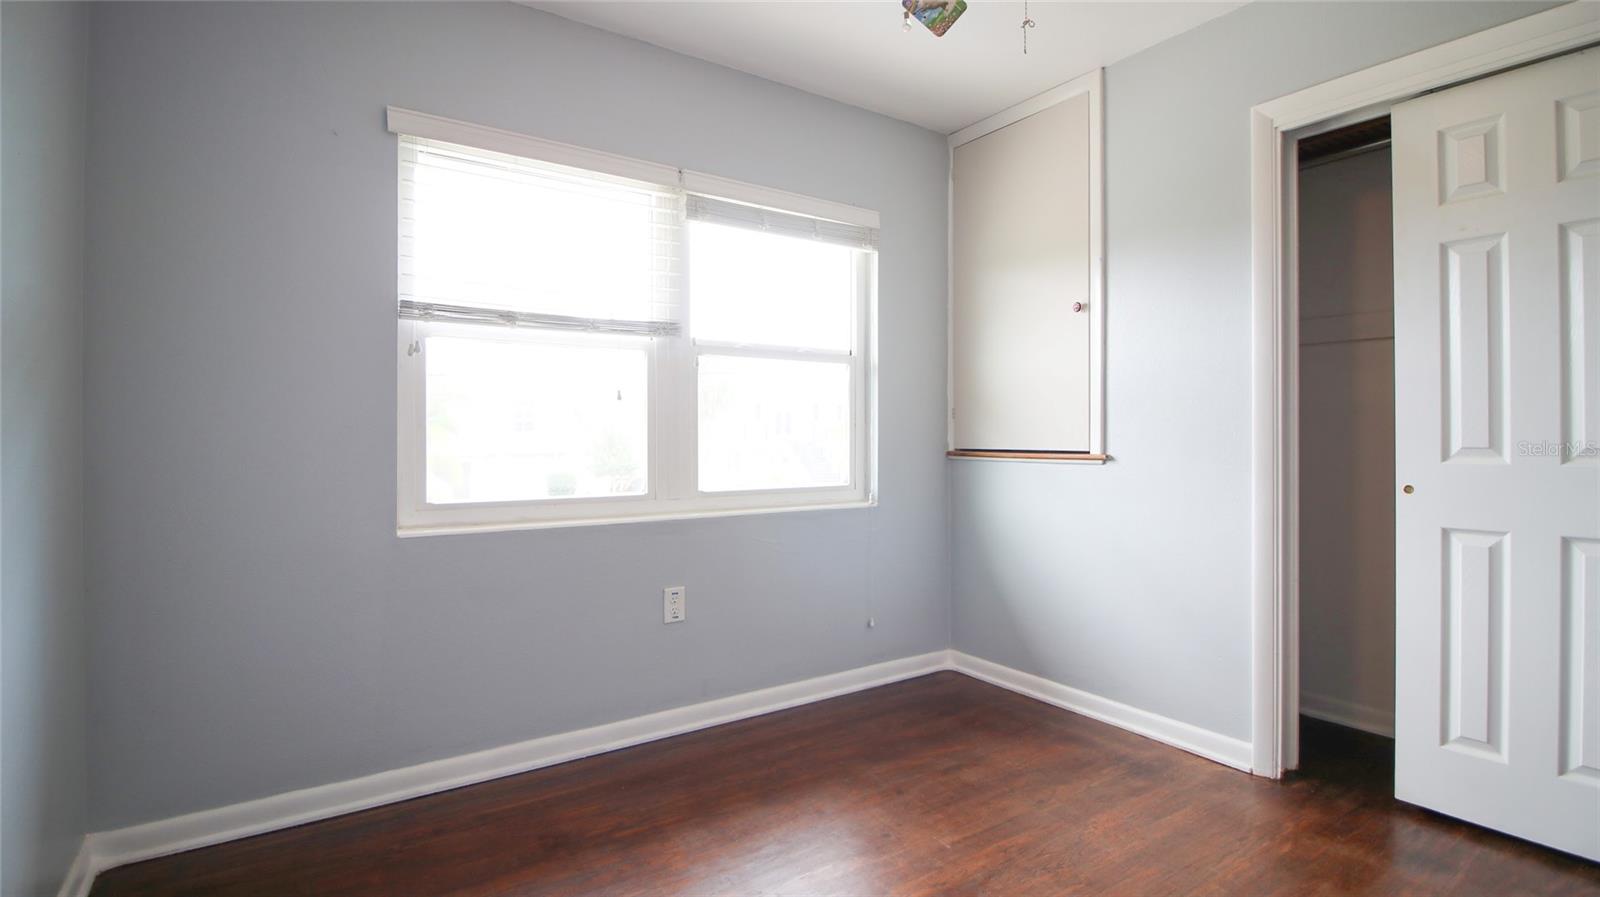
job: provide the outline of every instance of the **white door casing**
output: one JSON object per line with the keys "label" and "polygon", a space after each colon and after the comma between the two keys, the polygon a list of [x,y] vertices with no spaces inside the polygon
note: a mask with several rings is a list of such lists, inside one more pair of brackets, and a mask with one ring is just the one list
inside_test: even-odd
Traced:
{"label": "white door casing", "polygon": [[1396,795],[1402,800],[1600,861],[1600,51],[1590,49],[1398,104],[1392,111],[1394,170],[1396,409]]}

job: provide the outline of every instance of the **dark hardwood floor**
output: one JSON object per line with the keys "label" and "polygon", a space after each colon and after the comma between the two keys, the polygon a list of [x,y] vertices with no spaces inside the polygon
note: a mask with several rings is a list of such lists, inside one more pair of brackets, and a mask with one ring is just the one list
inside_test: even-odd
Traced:
{"label": "dark hardwood floor", "polygon": [[1391,758],[1386,740],[1307,720],[1304,772],[1282,782],[1265,781],[950,672],[429,797],[110,871],[97,880],[94,897],[149,895],[385,895],[677,894],[1308,895],[1363,894],[1600,895],[1600,867],[1397,803],[1390,795]]}

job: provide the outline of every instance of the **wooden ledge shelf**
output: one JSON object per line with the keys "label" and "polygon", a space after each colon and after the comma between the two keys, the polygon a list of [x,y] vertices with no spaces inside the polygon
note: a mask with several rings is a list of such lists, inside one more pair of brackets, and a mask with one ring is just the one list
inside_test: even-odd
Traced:
{"label": "wooden ledge shelf", "polygon": [[1023,450],[991,450],[957,449],[947,451],[947,457],[960,458],[1041,461],[1092,463],[1102,464],[1109,460],[1109,456],[1102,453]]}

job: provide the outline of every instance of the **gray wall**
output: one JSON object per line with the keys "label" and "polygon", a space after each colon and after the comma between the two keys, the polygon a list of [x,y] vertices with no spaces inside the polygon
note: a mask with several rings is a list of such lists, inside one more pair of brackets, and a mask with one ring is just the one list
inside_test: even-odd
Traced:
{"label": "gray wall", "polygon": [[972,461],[952,462],[954,646],[963,651],[1236,738],[1250,738],[1250,277],[1248,109],[1259,102],[1542,9],[1548,4],[1472,3],[1254,3],[1112,66],[1106,74],[1107,254],[1107,449],[1117,460],[1103,467]]}
{"label": "gray wall", "polygon": [[[1392,733],[1395,687],[1395,457],[1391,153],[1384,148],[1302,170],[1299,179],[1301,353],[1300,357],[1300,672],[1302,712]],[[1359,316],[1376,316],[1386,326],[1376,331],[1350,329]]]}
{"label": "gray wall", "polygon": [[0,894],[13,897],[54,893],[86,829],[86,680],[83,557],[83,289],[85,128],[87,112],[88,11],[77,4],[0,4],[0,134],[0,192],[4,197],[0,234],[0,507],[0,742]]}
{"label": "gray wall", "polygon": [[[77,370],[86,371],[91,728],[89,829],[111,828],[480,749],[942,647],[948,645],[1236,737],[1248,737],[1248,106],[1279,94],[1533,11],[1538,5],[1474,4],[1255,4],[1112,67],[1108,75],[1109,447],[1117,462],[1102,468],[944,461],[944,266],[945,152],[941,136],[512,4],[109,4],[95,11],[90,28],[86,365],[75,362],[76,168],[84,133],[69,101],[15,104],[84,90],[72,45],[82,13],[37,6],[53,37],[26,40],[6,6],[5,522],[6,824],[11,834],[14,782],[53,789],[24,848],[58,875],[82,826],[81,735],[77,585]],[[394,532],[394,149],[381,115],[390,103],[876,208],[884,215],[881,296],[882,507],[873,510],[398,540]],[[55,298],[34,340],[13,327],[13,281],[34,272]],[[661,586],[689,586],[690,624],[668,628],[658,622]],[[12,67],[52,49],[59,78],[15,78]],[[37,140],[14,141],[13,108],[50,119]],[[13,193],[14,156],[29,155],[41,174]],[[31,358],[43,373],[22,389],[12,371]],[[13,750],[14,732],[43,733],[32,754]],[[30,507],[52,523],[13,538]],[[50,223],[18,235],[12,216]],[[21,475],[27,456],[46,473]]]}
{"label": "gray wall", "polygon": [[[944,409],[946,149],[940,135],[511,4],[115,4],[95,10],[92,41],[88,410],[93,671],[92,826],[100,830],[328,782],[946,647],[949,633]],[[395,535],[395,392],[396,152],[383,120],[388,103],[874,208],[881,212],[881,506],[876,509],[399,540]],[[659,592],[669,583],[688,586],[689,623],[663,627]]]}

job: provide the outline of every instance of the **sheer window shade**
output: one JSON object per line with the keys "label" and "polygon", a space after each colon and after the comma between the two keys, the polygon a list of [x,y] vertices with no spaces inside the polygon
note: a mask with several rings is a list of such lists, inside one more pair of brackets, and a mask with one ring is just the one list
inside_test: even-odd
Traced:
{"label": "sheer window shade", "polygon": [[676,189],[470,147],[402,135],[400,139],[400,316],[552,328],[657,334],[677,332],[683,197]]}
{"label": "sheer window shade", "polygon": [[693,220],[873,251],[877,250],[878,228],[790,213],[631,179],[443,141],[400,134],[400,317],[557,329],[664,335],[678,333],[683,220]]}

